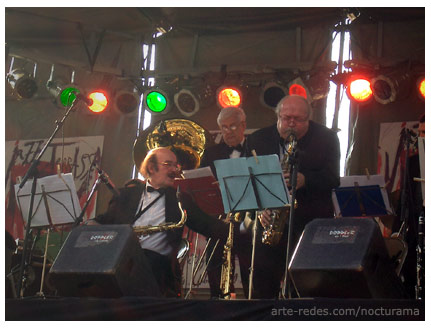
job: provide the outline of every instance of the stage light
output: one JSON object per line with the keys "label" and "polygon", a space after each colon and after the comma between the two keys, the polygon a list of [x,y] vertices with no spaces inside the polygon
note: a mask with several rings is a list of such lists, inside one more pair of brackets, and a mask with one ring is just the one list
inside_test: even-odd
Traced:
{"label": "stage light", "polygon": [[174,95],[174,102],[176,106],[182,115],[188,117],[192,116],[198,112],[200,108],[200,105],[198,100],[194,94],[189,90],[185,89],[181,89],[179,92]]}
{"label": "stage light", "polygon": [[168,97],[166,93],[162,90],[158,88],[151,88],[144,93],[144,100],[148,110],[153,114],[158,115],[162,114],[166,114],[170,109],[170,102]]}
{"label": "stage light", "polygon": [[380,75],[376,77],[371,80],[371,88],[373,92],[374,97],[376,101],[382,104],[387,104],[403,97],[407,95],[411,89],[411,79],[409,73],[404,73],[397,72],[386,75]]}
{"label": "stage light", "polygon": [[396,92],[394,84],[391,79],[383,75],[379,75],[371,80],[371,86],[373,93],[374,97],[376,101],[382,104],[387,104],[394,101],[396,98]]}
{"label": "stage light", "polygon": [[54,98],[54,102],[59,105],[64,105],[62,106],[68,107],[72,105],[76,98],[76,95],[81,93],[78,87],[72,84],[66,84],[61,81],[48,80],[46,86],[48,91]]}
{"label": "stage light", "polygon": [[416,85],[418,94],[420,98],[424,100],[425,98],[425,77],[421,76],[417,81],[417,83]]}
{"label": "stage light", "polygon": [[274,109],[282,98],[287,95],[288,95],[288,91],[286,88],[275,82],[269,82],[265,84],[263,88],[263,92],[261,93],[260,100],[263,105],[269,108]]}
{"label": "stage light", "polygon": [[33,97],[37,90],[37,85],[35,79],[28,73],[22,69],[18,68],[13,70],[7,74],[7,80],[16,95],[20,98],[29,99]]}
{"label": "stage light", "polygon": [[88,108],[91,112],[96,113],[100,113],[104,111],[107,108],[108,104],[108,98],[106,94],[103,90],[97,90],[88,94],[88,98],[92,101],[92,105],[88,105]]}
{"label": "stage light", "polygon": [[366,103],[372,98],[373,92],[371,88],[371,83],[368,79],[364,77],[352,76],[347,82],[347,87],[346,92],[349,99],[358,103]]}
{"label": "stage light", "polygon": [[299,95],[303,97],[309,101],[311,101],[311,98],[310,93],[308,89],[305,85],[300,77],[298,77],[289,83],[289,91],[288,89],[289,95]]}
{"label": "stage light", "polygon": [[124,90],[117,92],[114,102],[114,107],[119,113],[127,115],[135,112],[139,105],[139,98],[136,92],[132,92]]}
{"label": "stage light", "polygon": [[240,89],[235,87],[229,86],[222,86],[217,90],[216,97],[218,105],[222,108],[229,107],[238,107],[241,105],[242,101],[242,95]]}

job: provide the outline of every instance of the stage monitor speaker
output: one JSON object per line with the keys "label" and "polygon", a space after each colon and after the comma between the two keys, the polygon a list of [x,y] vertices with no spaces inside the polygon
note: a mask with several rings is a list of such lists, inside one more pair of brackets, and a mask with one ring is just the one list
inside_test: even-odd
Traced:
{"label": "stage monitor speaker", "polygon": [[148,296],[159,297],[160,293],[151,269],[141,249],[136,235],[129,225],[100,225],[88,226],[84,225],[73,229],[64,243],[50,270],[49,281],[57,290],[59,296],[88,297],[105,297],[114,298],[124,296]]}
{"label": "stage monitor speaker", "polygon": [[289,267],[289,274],[301,298],[302,297],[364,298],[403,298],[404,294],[400,279],[395,273],[395,269],[389,258],[378,224],[371,218],[345,218],[335,219],[316,219],[307,224],[293,254]]}

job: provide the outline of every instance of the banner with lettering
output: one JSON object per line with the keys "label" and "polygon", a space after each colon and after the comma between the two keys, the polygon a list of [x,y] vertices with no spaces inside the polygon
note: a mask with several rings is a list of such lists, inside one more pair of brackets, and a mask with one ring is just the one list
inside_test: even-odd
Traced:
{"label": "banner with lettering", "polygon": [[[95,164],[100,166],[103,146],[104,136],[92,136],[88,137],[58,138],[53,139],[41,158],[37,170],[38,177],[43,177],[60,173],[72,173],[74,180],[81,208],[84,206],[93,185],[97,177],[97,173],[94,169]],[[16,239],[20,239],[24,238],[24,221],[16,201],[14,189],[18,177],[23,177],[26,173],[31,165],[32,161],[37,157],[45,145],[48,139],[38,139],[34,140],[28,140],[6,141],[5,148],[6,181],[5,186],[6,204],[5,208],[6,212],[5,220],[6,230]],[[97,191],[93,196],[86,210],[84,220],[95,215],[95,207],[97,196]],[[32,179],[26,180],[31,183]],[[23,213],[23,215],[28,215],[28,213]]]}

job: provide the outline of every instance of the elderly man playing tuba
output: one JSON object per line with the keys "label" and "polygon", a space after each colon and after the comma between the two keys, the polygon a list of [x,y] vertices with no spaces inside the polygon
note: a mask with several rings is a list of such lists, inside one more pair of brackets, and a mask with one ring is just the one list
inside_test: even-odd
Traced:
{"label": "elderly man playing tuba", "polygon": [[179,170],[177,159],[176,155],[168,148],[161,147],[150,150],[140,165],[139,169],[141,174],[145,177],[145,181],[134,179],[125,184],[125,187],[119,190],[119,195],[114,197],[110,200],[108,210],[103,214],[96,217],[95,221],[102,224],[131,224],[138,235],[143,255],[149,263],[153,274],[158,284],[161,294],[166,297],[179,297],[181,293],[181,272],[176,255],[179,247],[182,235],[182,227],[184,223],[192,230],[209,237],[219,238],[225,242],[229,232],[229,225],[225,222],[213,218],[202,212],[192,200],[188,194],[178,193],[174,187],[174,182]]}

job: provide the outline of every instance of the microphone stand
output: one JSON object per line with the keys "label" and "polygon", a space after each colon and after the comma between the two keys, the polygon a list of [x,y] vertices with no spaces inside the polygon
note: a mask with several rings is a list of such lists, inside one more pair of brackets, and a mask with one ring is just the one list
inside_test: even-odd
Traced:
{"label": "microphone stand", "polygon": [[24,273],[26,265],[27,250],[28,246],[28,242],[30,235],[31,227],[31,223],[33,212],[34,201],[36,190],[38,174],[37,169],[41,158],[45,152],[59,130],[63,126],[64,122],[74,108],[77,103],[76,99],[65,113],[63,117],[60,121],[56,120],[56,126],[53,132],[36,158],[32,161],[31,165],[24,176],[19,186],[20,191],[30,177],[34,177],[33,178],[28,216],[24,240],[23,250],[19,273],[19,280],[18,282],[17,295],[22,298],[22,286],[24,277]]}
{"label": "microphone stand", "polygon": [[100,174],[99,175],[96,181],[94,182],[91,190],[84,205],[80,214],[75,223],[75,226],[77,226],[83,221],[83,217],[90,202],[98,186],[102,181]]}
{"label": "microphone stand", "polygon": [[[109,180],[108,181],[108,176],[102,170],[96,166],[96,169],[98,173],[98,177],[97,179],[93,184],[92,188],[89,194],[81,212],[78,218],[76,219],[75,226],[77,226],[83,221],[83,217],[88,206],[96,190],[100,183],[104,183],[107,184]],[[119,196],[119,193],[117,189],[112,188],[112,189],[108,187],[115,196]]]}
{"label": "microphone stand", "polygon": [[410,130],[406,129],[404,137],[405,146],[406,150],[405,161],[405,165],[402,188],[401,193],[401,203],[400,218],[401,226],[398,232],[397,236],[401,235],[402,239],[405,240],[405,234],[409,228],[407,220],[408,212],[408,205],[409,201],[411,201],[408,187],[409,171],[409,159],[410,145],[412,142],[411,138],[413,137]]}
{"label": "microphone stand", "polygon": [[297,181],[298,165],[296,147],[294,147],[292,153],[289,157],[289,164],[291,168],[291,172],[290,179],[292,191],[291,198],[291,202],[289,216],[288,232],[288,236],[286,252],[285,271],[284,276],[282,294],[283,298],[286,299],[286,288],[287,290],[289,300],[291,297],[291,290],[290,281],[288,278],[288,268],[290,260],[290,247],[292,236],[293,231],[292,227],[294,219],[295,209],[296,193]]}

